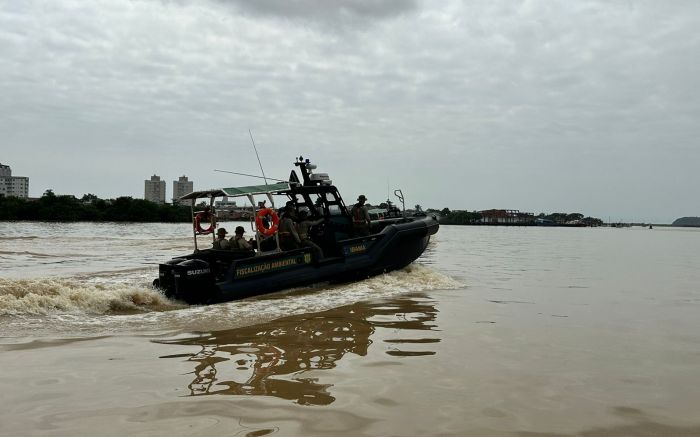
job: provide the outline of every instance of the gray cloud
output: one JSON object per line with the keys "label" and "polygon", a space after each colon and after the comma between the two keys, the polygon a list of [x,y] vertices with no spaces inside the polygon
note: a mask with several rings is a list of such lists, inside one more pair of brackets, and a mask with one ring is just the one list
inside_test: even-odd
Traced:
{"label": "gray cloud", "polygon": [[387,181],[403,188],[411,202],[427,206],[478,209],[505,207],[533,211],[576,210],[613,219],[668,220],[680,215],[700,214],[694,180],[700,160],[700,91],[695,83],[700,71],[699,3],[681,1],[664,6],[653,2],[476,1],[472,2],[365,2],[342,7],[330,2],[231,2],[67,0],[58,3],[29,0],[0,6],[0,162],[11,164],[16,174],[30,176],[33,196],[50,187],[59,192],[141,196],[143,180],[155,172],[169,180],[186,173],[199,188],[250,182],[212,173],[214,166],[256,172],[257,163],[246,131],[253,129],[269,174],[287,176],[291,158],[300,153],[313,157],[329,172],[349,198],[362,191],[375,201],[385,198]]}
{"label": "gray cloud", "polygon": [[350,25],[358,25],[363,27],[368,24],[378,21],[395,17],[415,10],[418,4],[413,0],[358,0],[350,2],[334,0],[260,0],[256,1],[234,0],[215,0],[221,3],[234,7],[238,12],[264,16],[296,20],[309,23],[316,23],[331,27],[336,26],[344,27]]}

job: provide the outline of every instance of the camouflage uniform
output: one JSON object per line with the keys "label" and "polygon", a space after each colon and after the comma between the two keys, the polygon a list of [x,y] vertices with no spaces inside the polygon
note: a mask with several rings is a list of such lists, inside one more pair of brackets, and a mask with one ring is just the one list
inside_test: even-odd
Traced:
{"label": "camouflage uniform", "polygon": [[252,250],[252,245],[241,235],[240,237],[237,235],[230,239],[230,244],[231,242],[232,249],[248,250]]}
{"label": "camouflage uniform", "polygon": [[297,231],[296,226],[289,213],[286,213],[280,221],[279,228],[279,233],[280,245],[282,250],[292,250],[300,247],[301,241]]}
{"label": "camouflage uniform", "polygon": [[218,250],[228,250],[232,247],[231,246],[230,242],[224,237],[217,238],[213,243],[213,247],[211,248]]}
{"label": "camouflage uniform", "polygon": [[370,222],[370,218],[369,214],[368,209],[362,202],[357,202],[351,210],[351,214],[353,223],[353,232],[354,236],[366,236],[370,234],[370,230],[369,228]]}
{"label": "camouflage uniform", "polygon": [[301,240],[301,246],[303,247],[310,248],[315,259],[319,259],[323,258],[323,251],[320,246],[313,242],[309,236],[309,230],[312,226],[316,226],[323,223],[324,219],[320,219],[313,221],[307,219],[303,219],[302,215],[302,220],[297,224],[297,228],[299,236]]}

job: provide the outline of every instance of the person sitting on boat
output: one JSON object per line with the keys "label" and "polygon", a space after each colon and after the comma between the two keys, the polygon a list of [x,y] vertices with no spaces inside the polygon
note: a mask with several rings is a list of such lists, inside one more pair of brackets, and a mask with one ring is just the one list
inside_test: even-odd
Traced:
{"label": "person sitting on boat", "polygon": [[244,238],[245,229],[241,226],[237,226],[235,229],[235,235],[229,240],[231,244],[231,248],[234,250],[238,249],[241,250],[252,250],[253,248],[252,243]]}
{"label": "person sitting on boat", "polygon": [[317,226],[323,222],[325,218],[318,219],[313,221],[308,219],[308,215],[307,211],[299,211],[299,221],[297,224],[297,229],[301,242],[301,247],[306,247],[311,249],[314,257],[317,259],[323,258],[323,250],[314,242],[310,239],[309,231],[312,226]]}
{"label": "person sitting on boat", "polygon": [[354,236],[366,236],[370,234],[370,218],[367,206],[364,205],[367,199],[364,195],[360,195],[357,200],[359,201],[351,208],[351,213],[353,224],[353,232]]}
{"label": "person sitting on boat", "polygon": [[230,249],[231,244],[226,238],[227,233],[226,229],[222,227],[217,230],[217,237],[213,244],[213,249],[220,250],[226,250]]}
{"label": "person sitting on boat", "polygon": [[294,208],[290,206],[283,207],[284,214],[280,220],[278,229],[280,246],[282,250],[292,250],[300,247],[301,243],[301,239],[299,236],[294,220],[296,216]]}

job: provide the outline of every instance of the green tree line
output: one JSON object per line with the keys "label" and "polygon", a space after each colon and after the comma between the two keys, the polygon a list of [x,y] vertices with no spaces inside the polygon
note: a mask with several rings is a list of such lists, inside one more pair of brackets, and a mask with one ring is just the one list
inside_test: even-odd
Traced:
{"label": "green tree line", "polygon": [[[580,213],[553,213],[549,214],[541,213],[538,216],[532,216],[531,224],[535,224],[537,219],[541,219],[548,223],[559,225],[575,222],[580,222],[580,224],[588,226],[598,226],[603,225],[603,220],[592,217],[586,217]],[[427,212],[440,214],[440,224],[461,225],[479,224],[482,217],[481,213],[474,211],[451,210],[448,208],[443,208],[442,210],[428,209]]]}
{"label": "green tree line", "polygon": [[440,212],[440,223],[443,224],[466,225],[473,224],[477,224],[482,217],[482,216],[479,212],[475,212],[456,210],[452,211],[447,208],[443,208]]}
{"label": "green tree line", "polygon": [[80,200],[72,195],[56,195],[52,190],[48,190],[38,199],[32,201],[15,197],[8,197],[0,196],[0,220],[25,220],[48,221],[104,221],[127,222],[191,222],[191,213],[189,207],[169,204],[158,204],[145,200],[126,197],[104,200],[92,194],[86,194]]}

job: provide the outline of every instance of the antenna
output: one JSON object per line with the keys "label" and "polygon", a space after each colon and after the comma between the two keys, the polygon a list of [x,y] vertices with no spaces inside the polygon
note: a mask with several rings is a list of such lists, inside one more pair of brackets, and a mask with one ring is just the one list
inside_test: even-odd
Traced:
{"label": "antenna", "polygon": [[[261,176],[243,173],[228,171],[224,170],[214,169],[215,172],[220,172],[238,175],[256,178],[266,179],[265,177]],[[269,179],[280,182],[287,182],[287,180],[274,178],[269,178]]]}
{"label": "antenna", "polygon": [[268,185],[267,180],[267,179],[265,176],[264,170],[261,163],[257,149],[253,138],[251,130],[249,128],[249,133],[251,138],[252,144],[254,148],[261,170],[261,171],[263,175],[263,179],[265,180],[265,184]]}

